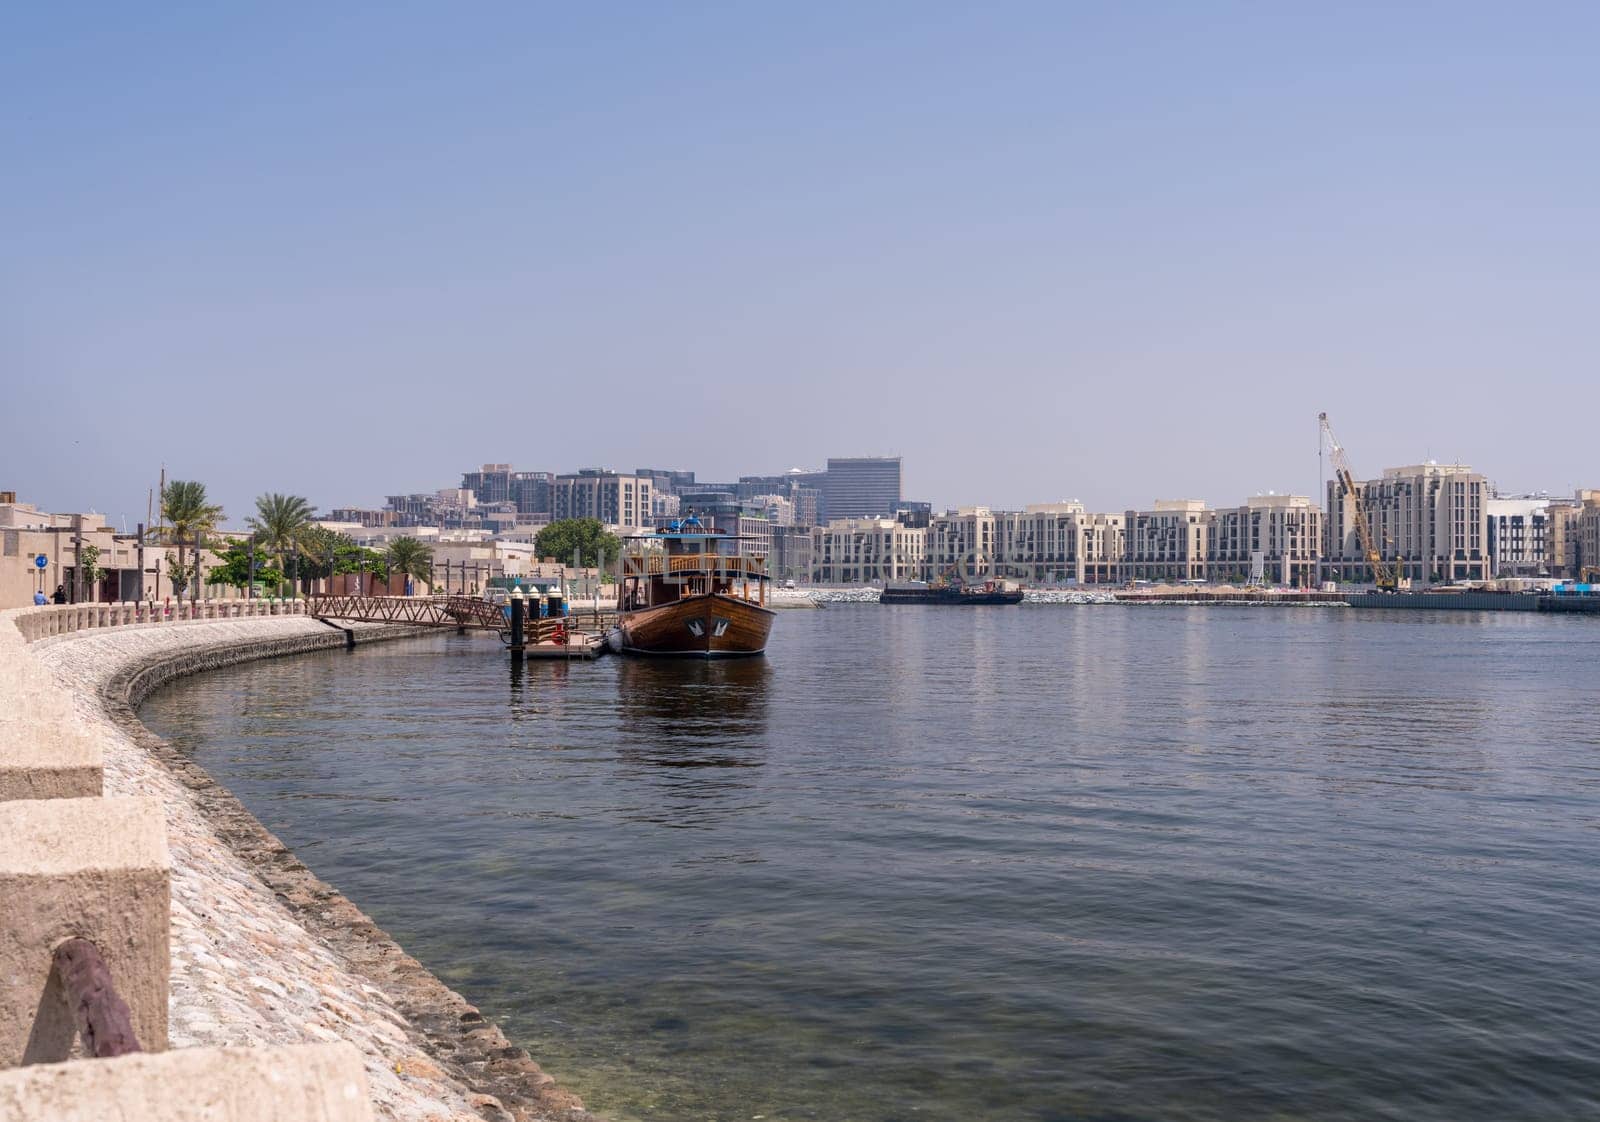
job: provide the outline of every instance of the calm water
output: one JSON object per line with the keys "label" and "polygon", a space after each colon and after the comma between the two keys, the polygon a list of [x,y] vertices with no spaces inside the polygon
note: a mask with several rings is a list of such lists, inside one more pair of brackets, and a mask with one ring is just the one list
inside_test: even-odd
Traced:
{"label": "calm water", "polygon": [[613,660],[512,670],[496,643],[451,636],[237,667],[169,686],[143,708],[148,725],[189,749],[313,867],[488,1013],[594,1109],[624,1119],[1560,1120],[1600,1116],[1600,725],[1594,711],[1600,620],[1297,609],[847,607],[781,614],[767,660],[716,664]]}

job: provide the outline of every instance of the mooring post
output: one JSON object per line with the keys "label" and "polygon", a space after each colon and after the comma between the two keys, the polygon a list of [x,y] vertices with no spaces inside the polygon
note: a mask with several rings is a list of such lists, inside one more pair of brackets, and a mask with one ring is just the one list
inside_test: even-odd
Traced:
{"label": "mooring post", "polygon": [[519,586],[513,590],[510,599],[510,651],[513,659],[519,661],[523,659],[525,650],[524,638],[525,600]]}

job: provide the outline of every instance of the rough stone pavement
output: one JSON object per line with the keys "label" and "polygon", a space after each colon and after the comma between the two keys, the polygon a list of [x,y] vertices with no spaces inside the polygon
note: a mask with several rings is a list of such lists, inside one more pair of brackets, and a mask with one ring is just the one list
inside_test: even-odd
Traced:
{"label": "rough stone pavement", "polygon": [[[104,739],[106,796],[143,795],[160,799],[165,809],[172,868],[170,1043],[172,1047],[286,1044],[347,1040],[362,1051],[378,1117],[401,1121],[541,1117],[547,1113],[504,1109],[498,1099],[472,1091],[425,1047],[425,1036],[400,1013],[391,997],[352,967],[348,959],[306,927],[250,864],[217,835],[197,804],[194,792],[120,726],[101,695],[108,683],[131,668],[201,646],[250,644],[327,633],[327,626],[298,616],[95,630],[40,641],[29,648],[70,692],[86,727]],[[552,1116],[581,1116],[575,1099],[567,1095],[553,1102]],[[521,1066],[543,1084],[551,1081],[523,1056]],[[483,1020],[463,1002],[461,1020]]]}

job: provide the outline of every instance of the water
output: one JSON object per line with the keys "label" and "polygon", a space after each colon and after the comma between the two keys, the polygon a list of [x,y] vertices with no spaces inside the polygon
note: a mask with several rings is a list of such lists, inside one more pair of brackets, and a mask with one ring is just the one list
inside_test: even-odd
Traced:
{"label": "water", "polygon": [[1600,728],[1593,709],[1600,626],[1588,618],[1289,609],[845,607],[781,615],[767,660],[712,664],[613,660],[511,669],[495,643],[452,636],[235,667],[171,685],[144,706],[145,722],[188,750],[305,859],[598,1110],[615,1118],[707,1119],[1530,1120],[1600,1117]]}

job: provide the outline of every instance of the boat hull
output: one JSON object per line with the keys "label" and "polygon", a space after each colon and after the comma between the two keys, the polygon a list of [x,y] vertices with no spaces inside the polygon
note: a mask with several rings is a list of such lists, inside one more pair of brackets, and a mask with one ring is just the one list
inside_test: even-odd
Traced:
{"label": "boat hull", "polygon": [[627,612],[619,615],[616,644],[623,653],[658,656],[712,658],[750,657],[763,654],[773,625],[774,611],[728,595],[714,594],[695,596],[664,605]]}

